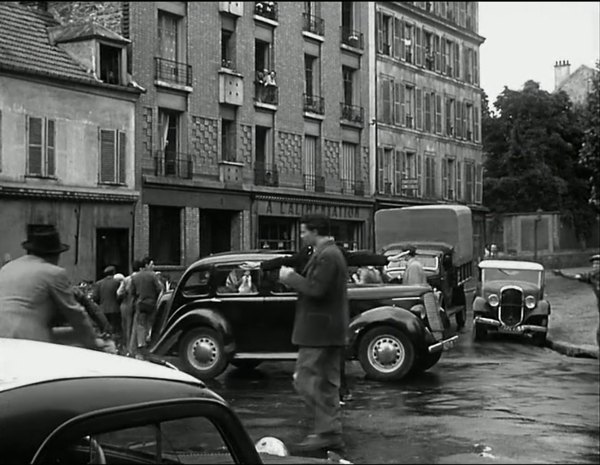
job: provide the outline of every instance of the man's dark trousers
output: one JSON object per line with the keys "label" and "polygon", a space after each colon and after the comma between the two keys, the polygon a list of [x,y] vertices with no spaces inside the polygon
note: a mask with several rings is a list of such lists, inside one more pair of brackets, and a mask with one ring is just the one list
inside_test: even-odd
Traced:
{"label": "man's dark trousers", "polygon": [[342,428],[339,401],[340,375],[340,360],[343,351],[343,347],[307,347],[301,346],[299,349],[294,380],[295,389],[304,401],[315,420],[314,433],[322,435],[342,435]]}

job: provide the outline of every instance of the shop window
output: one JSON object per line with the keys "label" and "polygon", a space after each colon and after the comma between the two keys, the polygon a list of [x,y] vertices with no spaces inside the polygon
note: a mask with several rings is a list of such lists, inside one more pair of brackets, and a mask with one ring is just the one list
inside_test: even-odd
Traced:
{"label": "shop window", "polygon": [[155,264],[160,265],[180,265],[181,259],[181,214],[182,208],[178,207],[173,207],[155,206],[151,205],[149,208],[149,250],[150,256],[154,258]]}
{"label": "shop window", "polygon": [[360,229],[361,223],[347,221],[331,220],[330,223],[330,233],[333,237],[337,245],[345,250],[354,251],[359,249],[361,245]]}
{"label": "shop window", "polygon": [[259,220],[259,247],[263,249],[280,250],[290,250],[294,249],[296,244],[294,238],[295,224],[295,220],[283,218],[261,217]]}

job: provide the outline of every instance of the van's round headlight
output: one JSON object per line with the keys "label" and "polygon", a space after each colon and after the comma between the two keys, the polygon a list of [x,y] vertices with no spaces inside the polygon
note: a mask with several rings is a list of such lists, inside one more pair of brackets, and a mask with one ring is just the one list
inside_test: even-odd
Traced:
{"label": "van's round headlight", "polygon": [[497,295],[495,294],[490,294],[488,297],[488,301],[489,305],[493,307],[497,307],[499,304],[499,299]]}
{"label": "van's round headlight", "polygon": [[525,298],[525,304],[528,309],[532,309],[534,308],[536,304],[536,300],[534,296],[533,296],[530,295]]}

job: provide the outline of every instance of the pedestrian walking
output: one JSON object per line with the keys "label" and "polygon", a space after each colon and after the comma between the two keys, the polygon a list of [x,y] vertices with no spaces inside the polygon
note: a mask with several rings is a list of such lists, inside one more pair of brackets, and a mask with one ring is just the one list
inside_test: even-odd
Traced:
{"label": "pedestrian walking", "polygon": [[105,268],[103,272],[103,278],[95,283],[93,287],[93,301],[97,303],[103,312],[115,332],[118,340],[122,338],[121,329],[121,318],[119,300],[117,295],[117,291],[120,285],[120,281],[115,279],[116,268],[111,265]]}
{"label": "pedestrian walking", "polygon": [[104,349],[104,343],[97,338],[92,322],[85,310],[76,300],[65,269],[58,265],[61,254],[69,249],[69,245],[62,243],[58,231],[53,227],[43,231],[32,231],[22,245],[28,254],[11,261],[0,268],[0,337],[35,340],[55,343],[52,330],[54,322],[61,318],[65,318],[75,330],[75,335],[85,347],[96,349]]}
{"label": "pedestrian walking", "polygon": [[89,298],[85,290],[85,284],[81,285],[73,285],[72,289],[75,300],[85,309],[88,315],[101,333],[107,336],[108,335],[113,333],[114,331],[102,310],[93,300]]}
{"label": "pedestrian walking", "polygon": [[305,268],[305,276],[298,273],[291,267],[283,266],[280,271],[280,281],[299,292],[292,341],[299,349],[294,376],[294,384],[297,391],[309,409],[314,421],[314,431],[294,447],[299,451],[307,451],[325,448],[340,448],[344,446],[340,414],[339,395],[341,377],[340,372],[340,364],[347,341],[349,318],[347,291],[348,272],[345,258],[340,249],[329,236],[329,220],[324,214],[305,215],[301,220],[301,236],[304,243],[313,247],[313,251]]}
{"label": "pedestrian walking", "polygon": [[[589,284],[596,295],[596,299],[598,308],[599,318],[600,319],[600,254],[595,254],[589,258],[593,268],[591,272],[572,274],[563,272],[562,270],[557,269],[553,270],[554,274],[568,279],[577,280]],[[596,332],[597,340],[597,344],[600,348],[600,320]]]}
{"label": "pedestrian walking", "polygon": [[132,264],[132,273],[121,281],[117,293],[120,303],[121,320],[123,337],[121,339],[121,353],[124,355],[130,355],[134,353],[136,347],[134,333],[134,319],[135,311],[131,286],[131,281],[133,276],[142,266],[140,260],[134,260]]}
{"label": "pedestrian walking", "polygon": [[427,279],[423,267],[421,263],[416,257],[416,247],[412,245],[408,245],[405,249],[409,257],[403,277],[402,283],[408,285],[427,284]]}
{"label": "pedestrian walking", "polygon": [[144,351],[147,344],[156,310],[156,302],[162,290],[161,284],[156,274],[153,269],[154,265],[152,260],[146,257],[140,262],[137,272],[132,275],[131,282],[131,291],[134,309],[135,309],[132,334],[134,343],[132,344],[134,353],[137,355]]}

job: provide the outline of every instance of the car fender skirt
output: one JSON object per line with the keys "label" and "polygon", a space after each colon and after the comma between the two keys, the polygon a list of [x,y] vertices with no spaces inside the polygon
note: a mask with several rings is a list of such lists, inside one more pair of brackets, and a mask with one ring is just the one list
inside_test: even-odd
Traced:
{"label": "car fender skirt", "polygon": [[404,331],[414,345],[417,350],[422,349],[426,347],[425,325],[418,317],[408,310],[399,307],[387,306],[371,309],[357,316],[351,320],[349,327],[349,347],[355,352],[357,342],[361,333],[366,329],[376,326],[394,326]]}
{"label": "car fender skirt", "polygon": [[220,333],[222,337],[226,352],[231,353],[235,352],[235,347],[231,325],[227,321],[220,313],[210,309],[195,309],[187,312],[170,325],[163,333],[155,346],[151,348],[150,352],[157,354],[166,354],[175,346],[180,336],[188,332],[189,330],[201,327],[208,327]]}

